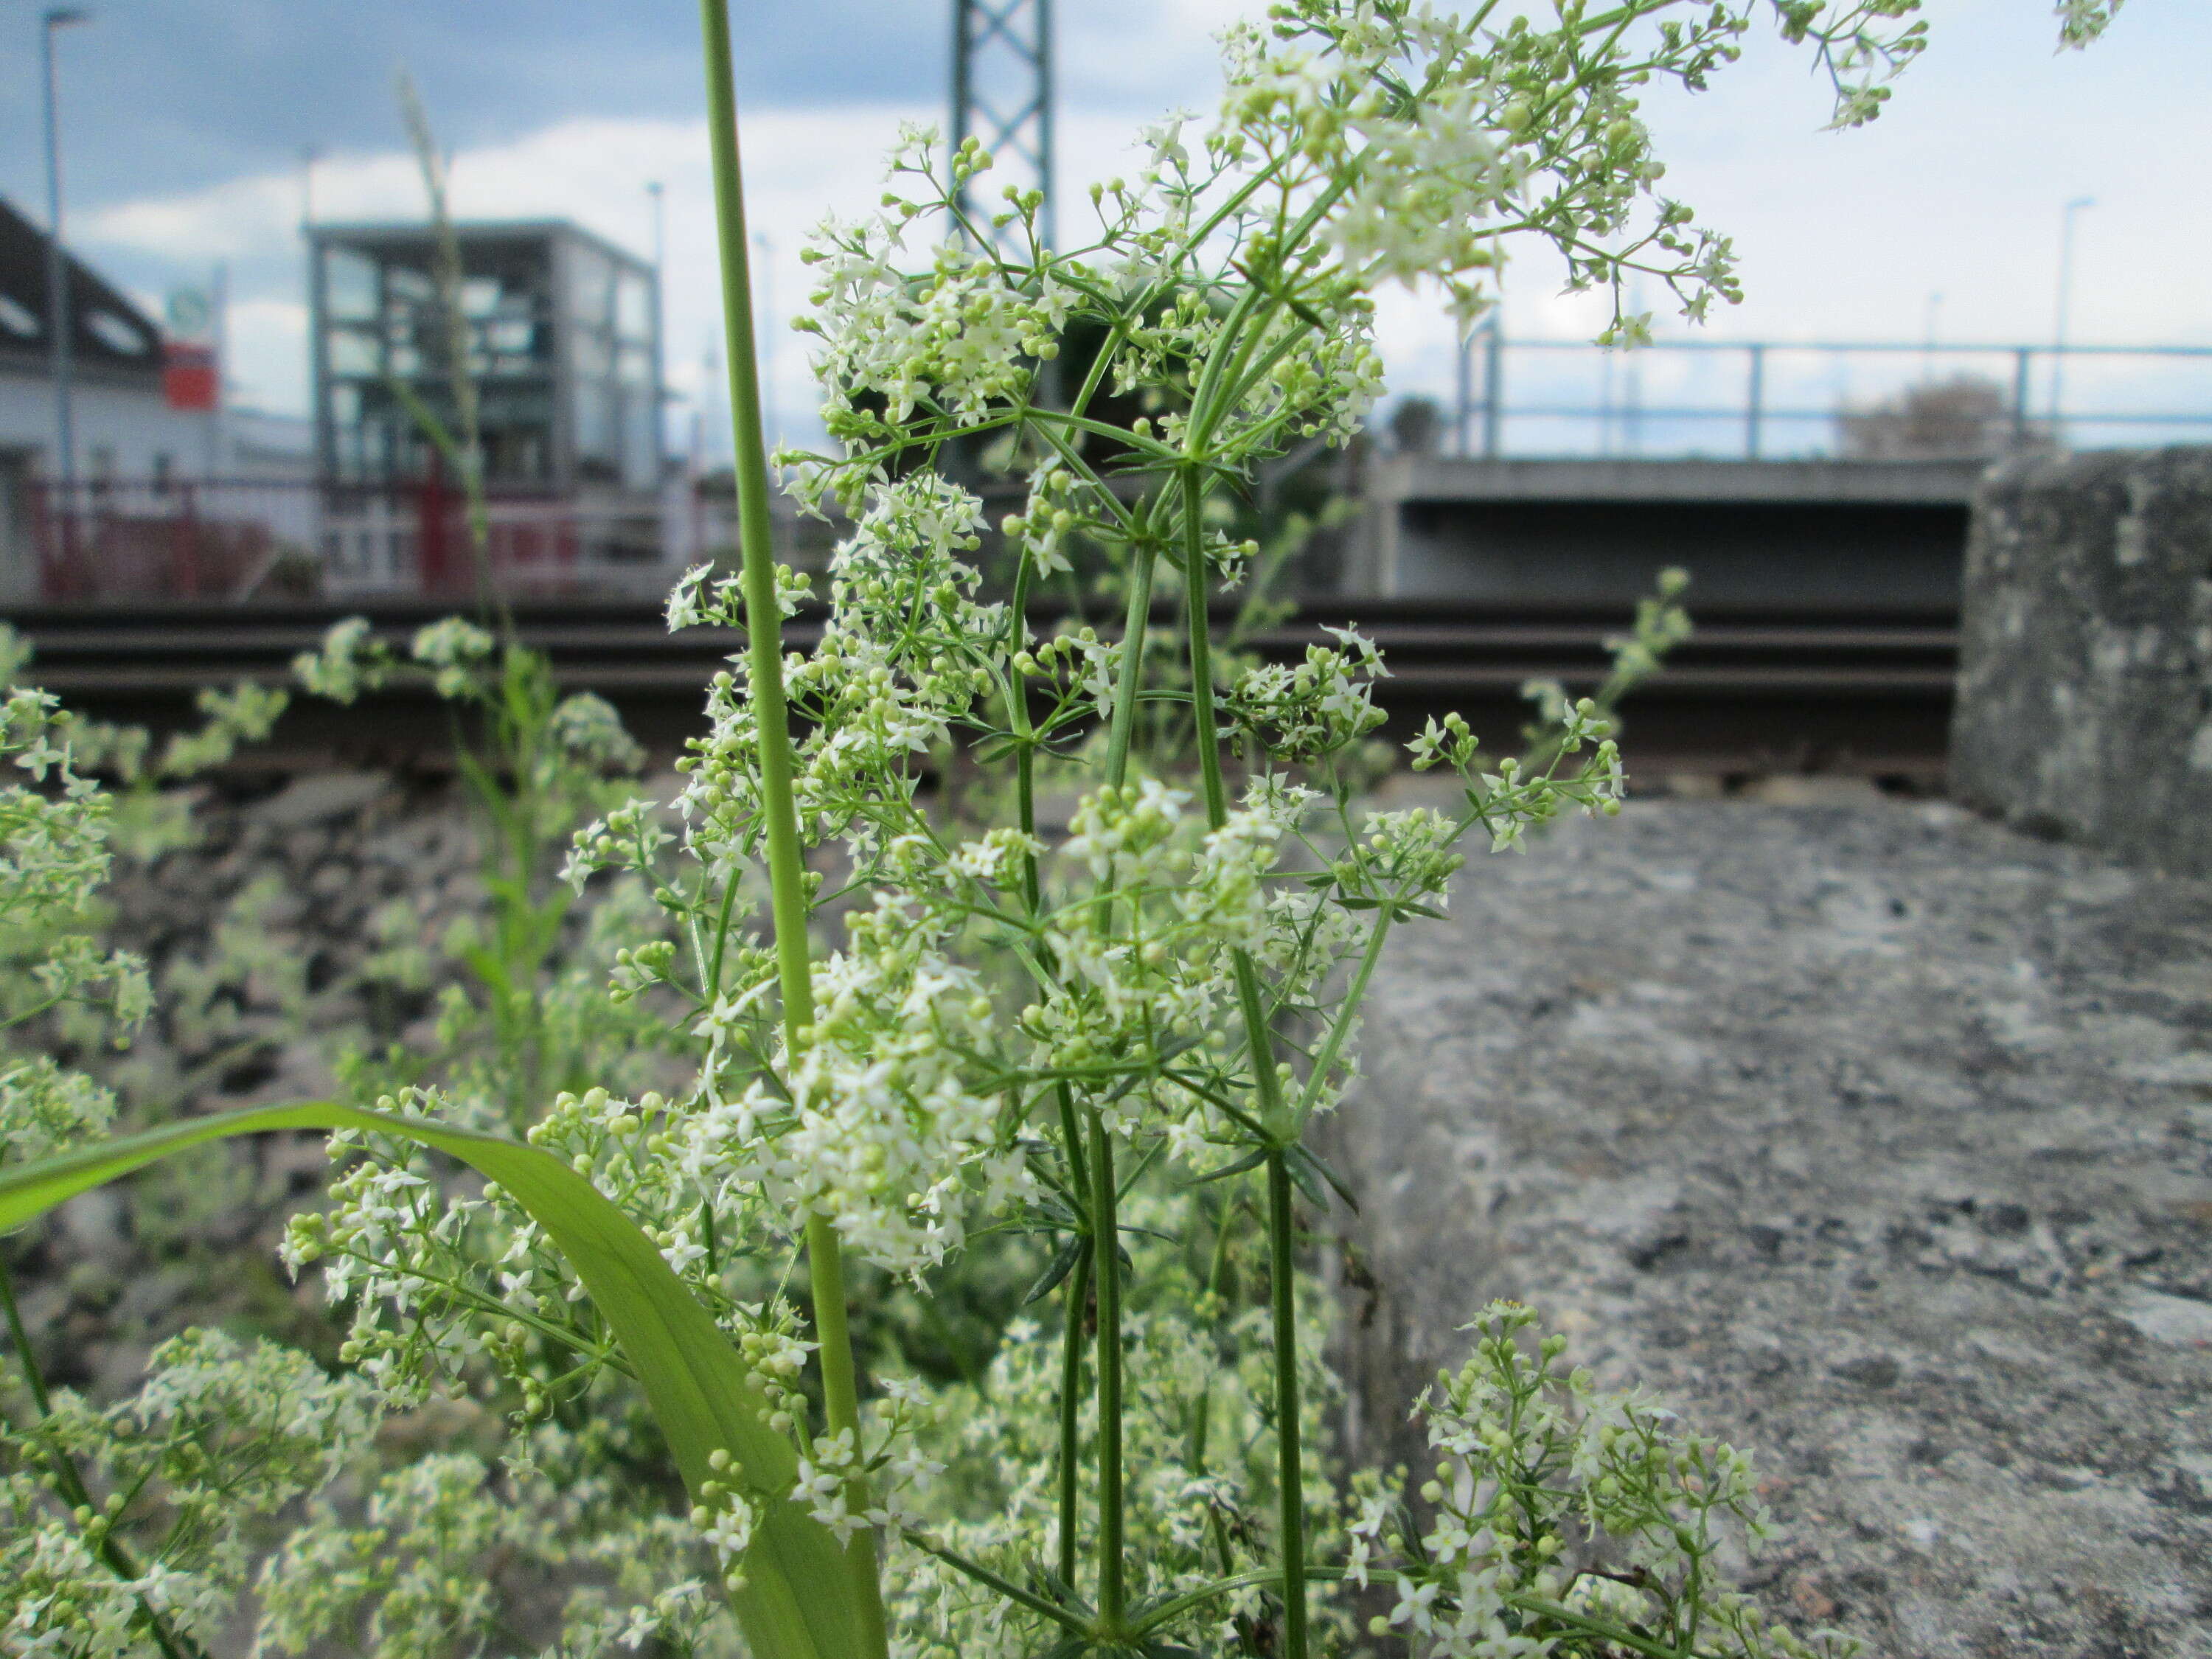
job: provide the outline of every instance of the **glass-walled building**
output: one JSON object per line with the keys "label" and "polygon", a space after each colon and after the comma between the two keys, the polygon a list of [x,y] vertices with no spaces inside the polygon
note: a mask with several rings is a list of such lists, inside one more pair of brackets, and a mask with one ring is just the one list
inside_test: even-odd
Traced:
{"label": "glass-walled building", "polygon": [[[456,228],[464,274],[459,294],[489,486],[500,494],[643,492],[657,488],[662,465],[658,297],[652,265],[570,223],[533,222],[464,223]],[[431,227],[416,225],[316,225],[310,234],[313,349],[319,472],[327,483],[374,485],[417,482],[435,471],[434,447],[423,430],[422,410],[457,430],[449,319],[439,299]]]}

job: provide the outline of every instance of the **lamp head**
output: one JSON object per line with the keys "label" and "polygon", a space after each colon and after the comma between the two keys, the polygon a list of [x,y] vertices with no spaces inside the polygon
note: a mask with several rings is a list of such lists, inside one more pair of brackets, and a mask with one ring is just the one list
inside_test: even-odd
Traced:
{"label": "lamp head", "polygon": [[89,22],[92,14],[80,8],[64,6],[48,8],[43,14],[43,25],[49,31]]}

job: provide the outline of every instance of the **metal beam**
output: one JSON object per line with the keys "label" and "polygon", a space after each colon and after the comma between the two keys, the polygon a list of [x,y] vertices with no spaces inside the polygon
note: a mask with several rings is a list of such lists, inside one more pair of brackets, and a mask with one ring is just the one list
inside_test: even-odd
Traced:
{"label": "metal beam", "polygon": [[955,153],[971,135],[994,155],[995,166],[985,181],[988,193],[972,202],[964,185],[957,199],[973,223],[1002,210],[999,189],[1006,183],[1045,192],[1039,215],[1040,237],[1048,247],[1054,244],[1053,173],[1054,108],[1052,68],[1052,0],[955,0],[951,100],[951,145]]}

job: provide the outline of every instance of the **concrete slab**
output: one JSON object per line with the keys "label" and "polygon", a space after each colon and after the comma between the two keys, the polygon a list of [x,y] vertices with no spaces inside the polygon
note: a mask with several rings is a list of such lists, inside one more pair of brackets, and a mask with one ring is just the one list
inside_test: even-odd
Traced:
{"label": "concrete slab", "polygon": [[1364,1206],[1337,1255],[1354,1401],[1349,1431],[1368,1455],[1409,1458],[1406,1403],[1438,1364],[1461,1357],[1457,1328],[1495,1295],[1534,1304],[1608,1385],[1650,1384],[1698,1425],[1756,1449],[1779,1534],[1752,1574],[1760,1594],[1802,1626],[1833,1622],[1898,1659],[2212,1654],[2212,884],[2141,874],[1936,805],[1784,805],[1677,800],[1634,803],[1617,823],[1572,823],[1528,855],[1476,862],[1448,923],[1413,930],[1379,979],[1368,1029],[1369,1078],[1328,1132]]}

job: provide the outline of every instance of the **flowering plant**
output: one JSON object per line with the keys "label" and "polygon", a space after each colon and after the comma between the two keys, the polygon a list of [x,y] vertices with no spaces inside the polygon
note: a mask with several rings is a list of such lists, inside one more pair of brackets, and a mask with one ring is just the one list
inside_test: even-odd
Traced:
{"label": "flowering plant", "polygon": [[[878,214],[825,227],[810,250],[828,453],[791,456],[801,501],[849,514],[815,651],[786,655],[781,629],[811,587],[771,559],[725,6],[703,0],[744,558],[736,574],[691,572],[671,596],[669,623],[742,627],[749,648],[715,679],[677,799],[613,805],[574,838],[569,878],[623,871],[647,885],[665,923],[617,957],[611,997],[670,1010],[699,1050],[686,1088],[564,1090],[544,1106],[434,1088],[185,1123],[0,1173],[0,1226],[188,1142],[258,1127],[332,1127],[349,1167],[285,1250],[356,1307],[325,1442],[289,1446],[267,1506],[312,1493],[357,1450],[361,1414],[457,1395],[507,1413],[507,1492],[570,1508],[528,1525],[483,1496],[482,1461],[446,1451],[371,1481],[354,1531],[332,1494],[263,1571],[262,1643],[283,1653],[340,1634],[392,1653],[520,1640],[489,1618],[477,1559],[624,1560],[627,1619],[598,1595],[544,1652],[635,1648],[798,1656],[1271,1655],[1352,1651],[1360,1593],[1385,1590],[1378,1626],[1435,1656],[1803,1654],[1720,1580],[1724,1550],[1761,1524],[1743,1459],[1633,1397],[1603,1399],[1504,1304],[1480,1318],[1474,1359],[1423,1405],[1440,1464],[1419,1487],[1367,1470],[1340,1492],[1312,1455],[1330,1389],[1300,1229],[1341,1194],[1309,1133],[1353,1083],[1358,1006],[1393,930],[1438,915],[1470,831],[1504,853],[1562,811],[1616,812],[1625,781],[1611,707],[1686,629],[1672,580],[1644,608],[1597,696],[1534,687],[1543,726],[1528,755],[1494,761],[1456,715],[1412,738],[1412,765],[1451,775],[1449,807],[1367,811],[1358,794],[1382,658],[1351,629],[1291,665],[1231,661],[1213,635],[1217,603],[1255,556],[1208,509],[1297,440],[1349,437],[1382,388],[1370,293],[1387,281],[1437,285],[1464,322],[1488,307],[1508,238],[1549,243],[1575,285],[1615,294],[1609,343],[1643,339],[1651,321],[1617,306],[1626,273],[1647,273],[1692,318],[1736,295],[1729,242],[1668,198],[1636,100],[1655,81],[1700,88],[1764,10],[1828,73],[1838,125],[1870,119],[1923,38],[1911,0],[1625,0],[1601,10],[1564,0],[1548,26],[1490,3],[1460,16],[1413,0],[1297,0],[1225,36],[1226,88],[1215,112],[1152,128],[1133,176],[1099,185],[1087,243],[1043,246],[1034,191],[974,206],[992,158],[908,131]],[[96,1619],[79,1588],[19,1596],[8,1639],[21,1652],[201,1651],[236,1549],[201,1548],[192,1599],[117,1541],[148,1492],[189,1517],[214,1504],[161,1449],[252,1396],[204,1380],[226,1363],[261,1368],[270,1399],[320,1399],[314,1379],[204,1343],[165,1356],[160,1400],[104,1426],[43,1399],[27,1445],[69,1501],[57,1519],[34,1481],[9,1490],[79,1585],[108,1573]],[[929,1297],[988,1239],[1029,1251],[1029,1307],[990,1358],[950,1388],[865,1370],[854,1337],[857,1267]],[[1079,553],[1116,573],[1121,624],[1036,635],[1030,599]],[[956,748],[1008,775],[1006,823],[958,826],[923,786]],[[937,462],[984,436],[1026,499],[998,523]],[[416,655],[453,696],[478,683],[491,643],[459,623],[426,633]],[[341,696],[389,665],[348,635],[304,671]],[[1009,593],[987,598],[976,557],[991,536],[1012,556]],[[2093,34],[2106,10],[2069,0],[2066,38]],[[609,748],[603,716],[584,710],[571,746]]]}

